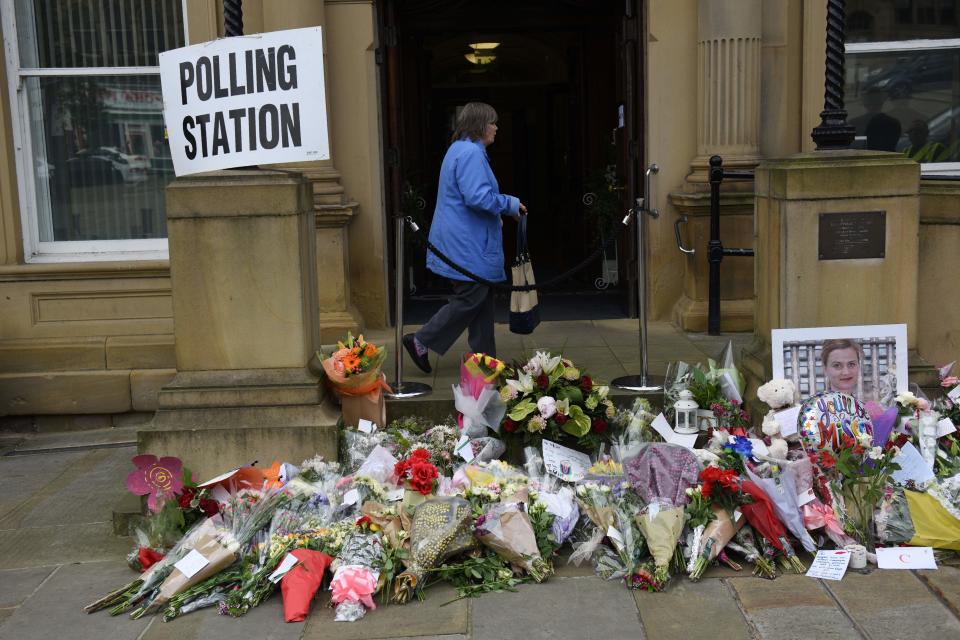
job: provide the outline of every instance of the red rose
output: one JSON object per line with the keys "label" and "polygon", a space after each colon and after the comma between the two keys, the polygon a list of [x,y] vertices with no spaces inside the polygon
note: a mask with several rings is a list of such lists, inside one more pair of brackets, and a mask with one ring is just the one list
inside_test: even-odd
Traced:
{"label": "red rose", "polygon": [[602,434],[606,432],[608,428],[608,422],[602,418],[594,418],[592,422],[592,430],[598,434]]}
{"label": "red rose", "polygon": [[417,491],[425,495],[432,493],[434,479],[438,478],[438,469],[433,465],[426,462],[417,462],[411,468],[410,485]]}
{"label": "red rose", "polygon": [[178,497],[178,504],[180,508],[185,510],[191,508],[191,503],[195,495],[191,489],[187,489]]}
{"label": "red rose", "polygon": [[568,420],[568,416],[558,413],[554,415],[554,420],[558,426],[563,426]]}
{"label": "red rose", "polygon": [[518,426],[516,422],[511,419],[507,418],[503,424],[503,428],[506,433],[514,433]]}
{"label": "red rose", "polygon": [[424,462],[429,461],[430,457],[430,453],[426,449],[418,448],[411,453],[410,460],[413,461],[420,461]]}
{"label": "red rose", "polygon": [[593,388],[593,381],[589,376],[585,375],[580,378],[580,385],[582,390],[587,393],[591,392]]}
{"label": "red rose", "polygon": [[412,464],[411,460],[407,459],[408,460],[401,460],[396,463],[394,468],[394,472],[398,478],[402,479],[407,477],[407,474]]}
{"label": "red rose", "polygon": [[164,554],[159,553],[152,549],[147,547],[140,547],[138,551],[138,561],[143,571],[145,571],[158,561],[164,558]]}
{"label": "red rose", "polygon": [[541,389],[546,389],[549,385],[549,378],[546,374],[542,374],[537,377],[536,381],[538,385]]}
{"label": "red rose", "polygon": [[200,510],[208,517],[211,517],[218,514],[220,510],[219,503],[213,499],[205,498],[200,500],[199,505]]}

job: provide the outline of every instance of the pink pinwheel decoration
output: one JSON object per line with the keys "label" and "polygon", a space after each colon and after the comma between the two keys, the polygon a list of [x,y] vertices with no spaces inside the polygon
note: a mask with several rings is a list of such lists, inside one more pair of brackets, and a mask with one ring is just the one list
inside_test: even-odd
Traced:
{"label": "pink pinwheel decoration", "polygon": [[182,461],[175,457],[164,457],[159,459],[153,455],[148,454],[135,456],[131,462],[138,468],[127,476],[127,487],[130,492],[137,496],[148,495],[148,506],[151,511],[159,511],[161,505],[157,503],[158,498],[165,498],[175,494],[183,488],[182,471]]}

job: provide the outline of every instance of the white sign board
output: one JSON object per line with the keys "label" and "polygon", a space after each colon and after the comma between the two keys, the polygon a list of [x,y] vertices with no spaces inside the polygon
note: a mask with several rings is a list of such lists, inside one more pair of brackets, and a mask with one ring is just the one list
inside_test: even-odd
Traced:
{"label": "white sign board", "polygon": [[175,172],[178,176],[233,167],[329,159],[321,27],[306,28],[227,38],[163,52],[159,56],[165,120]]}

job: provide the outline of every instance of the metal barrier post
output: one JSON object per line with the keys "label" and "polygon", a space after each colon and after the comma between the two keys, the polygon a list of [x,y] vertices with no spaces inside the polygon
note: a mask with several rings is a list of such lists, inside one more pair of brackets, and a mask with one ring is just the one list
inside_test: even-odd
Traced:
{"label": "metal barrier post", "polygon": [[645,187],[644,198],[638,198],[637,203],[632,212],[635,216],[637,235],[637,292],[640,341],[641,370],[639,375],[631,375],[619,377],[613,380],[610,384],[620,389],[642,393],[656,393],[663,390],[663,378],[648,375],[647,336],[647,275],[646,271],[647,251],[646,214],[655,218],[659,216],[659,210],[648,207],[651,197],[650,176],[659,172],[659,167],[652,163],[645,172]]}
{"label": "metal barrier post", "polygon": [[392,392],[384,394],[389,398],[396,399],[412,398],[432,393],[432,387],[428,384],[410,381],[404,382],[402,370],[403,350],[402,340],[403,336],[404,261],[404,222],[408,223],[415,232],[419,229],[410,217],[397,216],[395,234],[395,306],[396,312],[395,325],[396,329],[394,350],[395,356],[395,379],[390,384]]}

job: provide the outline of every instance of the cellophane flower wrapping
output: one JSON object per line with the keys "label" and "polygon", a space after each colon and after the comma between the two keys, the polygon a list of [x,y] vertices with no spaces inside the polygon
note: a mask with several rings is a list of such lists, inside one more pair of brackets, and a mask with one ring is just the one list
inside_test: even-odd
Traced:
{"label": "cellophane flower wrapping", "polygon": [[366,609],[375,609],[371,596],[376,592],[380,569],[383,564],[384,552],[382,540],[379,534],[355,531],[344,543],[333,565],[334,575],[331,582],[332,602],[337,605],[336,621],[354,621],[362,617]]}
{"label": "cellophane flower wrapping", "polygon": [[328,357],[322,358],[322,366],[332,387],[339,393],[345,395],[365,395],[383,386],[381,368],[386,356],[386,350],[364,341],[362,335],[355,339],[349,333],[346,342],[338,342],[338,350]]}
{"label": "cellophane flower wrapping", "polygon": [[772,501],[759,485],[748,479],[743,479],[740,483],[741,491],[749,497],[749,501],[741,504],[740,509],[750,524],[763,538],[770,545],[784,554],[796,572],[803,573],[806,569],[797,557],[787,537],[786,529],[777,515]]}
{"label": "cellophane flower wrapping", "polygon": [[761,477],[754,473],[748,466],[746,470],[748,477],[765,492],[770,499],[775,513],[780,520],[809,553],[814,553],[817,547],[805,528],[798,501],[798,490],[792,473],[785,471],[774,471],[769,479]]}
{"label": "cellophane flower wrapping", "polygon": [[480,541],[518,569],[522,570],[538,582],[542,582],[551,572],[551,566],[541,557],[532,524],[522,502],[492,503],[476,521],[476,535]]}
{"label": "cellophane flower wrapping", "polygon": [[325,571],[334,559],[322,552],[306,549],[295,549],[290,552],[298,560],[297,564],[281,578],[281,587],[285,622],[297,622],[305,620],[310,611],[311,604],[322,582]]}
{"label": "cellophane flower wrapping", "polygon": [[734,537],[738,530],[747,522],[741,517],[735,521],[728,511],[718,504],[711,504],[710,507],[715,517],[705,527],[695,551],[695,555],[702,559],[700,566],[691,559],[691,577],[695,577],[692,570],[699,569],[697,577],[702,574],[702,563],[708,563],[714,561]]}
{"label": "cellophane flower wrapping", "polygon": [[422,588],[423,579],[427,572],[436,567],[447,558],[470,549],[476,545],[471,507],[469,501],[456,497],[446,497],[427,500],[417,507],[413,517],[410,535],[410,562],[407,570],[397,576],[394,585],[393,602],[406,603],[418,588]]}
{"label": "cellophane flower wrapping", "polygon": [[905,543],[916,535],[916,530],[914,526],[906,496],[902,489],[893,489],[881,502],[876,518],[877,534],[878,539],[884,543],[896,545]]}
{"label": "cellophane flower wrapping", "polygon": [[343,429],[340,433],[340,451],[339,458],[343,474],[348,475],[352,474],[360,468],[374,449],[381,446],[396,458],[399,448],[392,434],[383,430],[378,430],[372,433],[367,433],[351,429]]}

